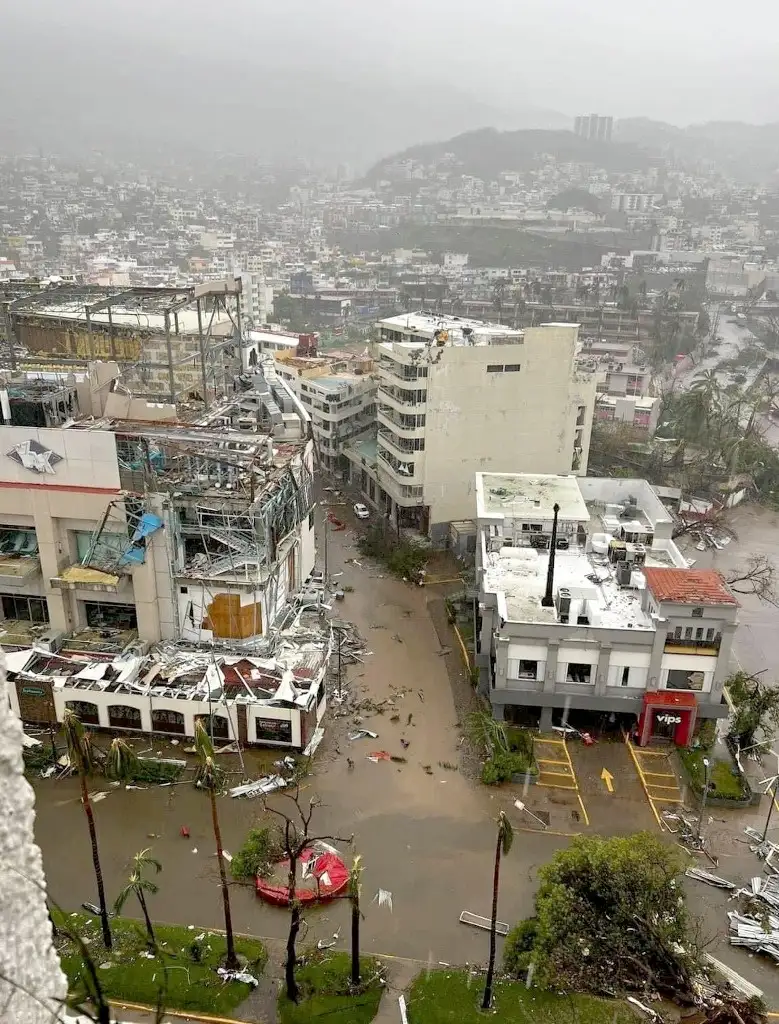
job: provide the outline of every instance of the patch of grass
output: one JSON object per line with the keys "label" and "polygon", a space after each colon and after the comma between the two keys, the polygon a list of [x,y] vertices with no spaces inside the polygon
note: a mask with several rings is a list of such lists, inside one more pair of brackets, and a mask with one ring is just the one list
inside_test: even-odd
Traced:
{"label": "patch of grass", "polygon": [[[745,795],[741,780],[736,772],[733,762],[720,759],[714,759],[710,765],[710,782],[709,797],[736,800],[742,800]],[[704,749],[680,750],[680,757],[686,769],[694,789],[698,793],[702,792],[705,776],[703,758],[708,755]]]}
{"label": "patch of grass", "polygon": [[[575,1020],[578,1024],[635,1024],[636,1018],[627,1006],[618,1002],[582,995],[559,995],[526,987],[523,982],[499,981],[495,986],[492,1010],[488,1017],[498,1024],[568,1024]],[[409,1000],[408,1012],[410,1024],[482,1024],[486,1015],[479,1009],[484,988],[484,975],[472,976],[466,971],[446,971],[440,970],[420,975],[413,984]]]}
{"label": "patch of grass", "polygon": [[[200,943],[194,943],[203,929],[191,930],[185,926],[154,925],[160,952],[152,959],[146,957],[147,948],[145,930],[141,923],[127,918],[113,918],[111,924],[115,948],[110,952],[103,946],[99,919],[83,913],[71,914],[55,911],[53,916],[58,929],[66,928],[78,934],[85,943],[96,965],[98,977],[108,999],[156,1005],[162,988],[166,988],[163,998],[166,1009],[205,1012],[214,1015],[227,1015],[248,997],[252,989],[250,985],[234,981],[225,983],[215,970],[222,965],[226,950],[224,935],[207,931]],[[83,966],[82,956],[76,944],[60,931],[55,942],[72,993],[84,992],[81,977]],[[256,977],[264,968],[267,958],[265,948],[258,940],[236,937],[236,952],[247,961],[245,969]]]}
{"label": "patch of grass", "polygon": [[300,989],[300,1002],[295,1004],[287,1000],[283,990],[278,999],[278,1015],[280,1024],[307,1024],[320,1020],[329,1024],[369,1024],[376,1015],[384,986],[381,982],[381,965],[374,958],[361,958],[361,975],[364,980],[364,986],[359,992],[352,994],[350,982],[350,969],[351,959],[348,953],[314,952],[306,953],[304,965],[298,968],[297,979]]}

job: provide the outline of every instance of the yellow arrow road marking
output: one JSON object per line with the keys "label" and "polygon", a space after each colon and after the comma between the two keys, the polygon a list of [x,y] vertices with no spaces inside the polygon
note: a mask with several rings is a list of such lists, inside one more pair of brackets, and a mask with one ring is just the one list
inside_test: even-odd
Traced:
{"label": "yellow arrow road marking", "polygon": [[604,767],[601,774],[601,779],[605,782],[607,790],[610,794],[614,792],[613,781],[613,775]]}

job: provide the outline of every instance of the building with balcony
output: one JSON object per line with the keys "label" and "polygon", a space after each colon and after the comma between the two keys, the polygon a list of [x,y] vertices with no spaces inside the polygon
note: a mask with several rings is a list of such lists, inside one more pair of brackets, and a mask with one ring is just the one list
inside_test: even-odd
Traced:
{"label": "building with balcony", "polygon": [[701,719],[727,717],[722,691],[737,623],[738,603],[718,572],[691,570],[671,538],[672,522],[661,501],[644,480],[483,473],[476,476],[477,568],[479,583],[479,621],[477,655],[482,687],[498,719],[538,721],[542,729],[571,720],[608,722],[636,730],[640,744],[664,737],[686,745]]}
{"label": "building with balcony", "polygon": [[344,451],[347,445],[375,429],[377,380],[373,360],[366,355],[355,356],[347,353],[331,355],[303,355],[299,352],[278,350],[274,357],[277,372],[298,398],[310,419],[311,431],[320,467],[330,473],[341,473],[344,469]]}
{"label": "building with balcony", "polygon": [[649,435],[654,434],[659,418],[661,403],[661,399],[657,397],[639,397],[617,396],[609,394],[599,394],[595,414],[597,420],[601,422],[612,422],[625,424]]}
{"label": "building with balcony", "polygon": [[380,320],[377,350],[378,388],[376,396],[377,442],[375,467],[367,466],[357,448],[346,448],[352,480],[360,484],[364,472],[372,486],[361,488],[369,500],[401,526],[417,529],[441,543],[447,536],[449,522],[472,518],[475,473],[486,470],[539,472],[586,473],[595,397],[595,377],[576,367],[578,327],[574,324],[551,324],[521,331],[481,321],[416,313]]}

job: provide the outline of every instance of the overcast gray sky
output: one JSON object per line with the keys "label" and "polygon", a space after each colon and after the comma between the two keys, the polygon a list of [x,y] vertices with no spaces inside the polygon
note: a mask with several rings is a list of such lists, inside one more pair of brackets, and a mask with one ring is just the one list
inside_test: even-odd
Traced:
{"label": "overcast gray sky", "polygon": [[[206,115],[224,112],[231,132],[260,133],[302,143],[313,133],[326,140],[341,131],[339,120],[360,121],[370,149],[381,144],[383,119],[388,150],[407,134],[409,143],[444,132],[496,123],[500,127],[546,126],[537,109],[568,115],[592,111],[623,117],[643,115],[681,125],[706,120],[779,121],[779,62],[776,58],[779,10],[775,0],[755,0],[740,7],[731,0],[662,0],[640,5],[621,0],[541,0],[534,4],[510,0],[177,0],[28,0],[5,7],[0,41],[0,88],[22,102],[20,115],[44,121],[36,130],[45,135],[54,121],[51,105],[60,105],[59,121],[82,131],[91,119],[100,132],[108,128],[108,113],[120,105],[135,126],[157,132],[160,119],[204,102]],[[359,146],[359,135],[347,130],[343,145]],[[7,134],[10,114],[6,108],[0,126]]]}

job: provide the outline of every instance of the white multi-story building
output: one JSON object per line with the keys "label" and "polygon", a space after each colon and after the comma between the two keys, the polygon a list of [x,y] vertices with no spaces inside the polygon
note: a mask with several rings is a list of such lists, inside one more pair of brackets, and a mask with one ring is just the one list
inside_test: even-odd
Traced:
{"label": "white multi-story building", "polygon": [[484,473],[476,476],[477,561],[480,629],[476,656],[483,688],[498,719],[525,718],[535,710],[542,729],[583,712],[595,713],[615,725],[636,726],[639,744],[661,736],[687,746],[699,719],[727,717],[728,707],[722,698],[739,605],[718,571],[690,569],[672,539],[672,518],[648,483],[642,480],[540,475]]}
{"label": "white multi-story building", "polygon": [[234,275],[241,279],[242,308],[244,317],[250,326],[265,324],[273,310],[273,288],[269,285],[262,273],[243,271]]}
{"label": "white multi-story building", "polygon": [[417,528],[437,542],[445,538],[450,521],[472,519],[474,478],[478,471],[586,472],[595,397],[595,376],[576,368],[578,324],[550,324],[521,331],[476,320],[416,312],[379,321],[377,414],[378,428],[375,450],[364,444],[346,450],[352,478],[375,505],[401,525]]}

